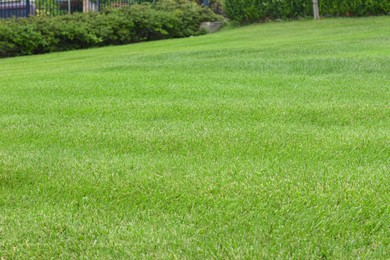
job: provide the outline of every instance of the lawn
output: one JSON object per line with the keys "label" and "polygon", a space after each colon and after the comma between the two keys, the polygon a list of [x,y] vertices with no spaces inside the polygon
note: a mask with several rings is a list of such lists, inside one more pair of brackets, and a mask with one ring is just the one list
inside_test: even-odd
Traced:
{"label": "lawn", "polygon": [[190,38],[0,60],[0,259],[158,258],[199,259],[211,258],[266,259],[281,258],[390,259],[390,17],[333,19],[271,23],[226,29],[216,34]]}

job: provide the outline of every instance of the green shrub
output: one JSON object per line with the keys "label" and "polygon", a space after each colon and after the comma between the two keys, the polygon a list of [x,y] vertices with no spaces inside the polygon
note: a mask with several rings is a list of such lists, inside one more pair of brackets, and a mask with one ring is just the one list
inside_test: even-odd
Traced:
{"label": "green shrub", "polygon": [[179,30],[172,31],[171,33],[175,35],[175,37],[183,37],[191,35],[196,35],[200,34],[199,27],[200,23],[207,21],[211,21],[222,20],[223,18],[219,16],[214,13],[208,8],[202,7],[195,2],[197,1],[179,0],[159,0],[156,4],[155,8],[161,11],[165,11],[171,14],[178,19],[176,25]]}
{"label": "green shrub", "polygon": [[94,32],[93,29],[89,23],[96,15],[92,14],[87,15],[81,14],[76,14],[74,15],[59,16],[50,18],[44,17],[39,17],[31,19],[26,19],[35,25],[36,30],[41,34],[44,40],[42,45],[39,46],[32,54],[78,49],[88,48],[96,45],[102,41]]}
{"label": "green shrub", "polygon": [[8,19],[10,20],[5,20],[0,23],[0,57],[8,57],[20,55],[28,55],[33,53],[39,46],[43,45],[45,41],[40,31],[36,30],[36,26],[34,23],[30,23],[25,19]]}
{"label": "green shrub", "polygon": [[[301,17],[312,16],[312,0],[225,0],[225,4],[224,8],[227,15],[230,19],[243,23],[257,22],[272,19],[293,19]],[[390,13],[390,1],[386,0],[319,0],[320,10],[321,15],[332,16],[356,16],[379,15],[384,15]]]}
{"label": "green shrub", "polygon": [[201,22],[218,20],[223,18],[213,13],[210,9],[201,7],[192,2],[188,2],[184,0],[163,0],[155,4],[139,4],[117,8],[108,8],[99,13],[77,14],[52,17],[34,17],[22,19],[12,19],[0,21],[0,57],[7,57],[87,48],[99,46],[113,45],[171,38],[185,37],[202,33],[199,28]]}
{"label": "green shrub", "polygon": [[387,15],[390,11],[390,1],[386,0],[348,0],[350,1],[342,0],[344,1],[336,0],[323,0],[319,1],[320,9],[322,15],[337,16],[358,16],[381,15]]}

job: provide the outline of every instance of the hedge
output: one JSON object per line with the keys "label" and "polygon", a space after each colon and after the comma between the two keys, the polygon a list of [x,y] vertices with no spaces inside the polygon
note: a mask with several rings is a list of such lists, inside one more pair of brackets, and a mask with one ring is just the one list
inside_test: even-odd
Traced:
{"label": "hedge", "polygon": [[10,57],[14,56],[36,54],[67,50],[82,49],[100,46],[124,44],[145,41],[192,36],[204,33],[199,28],[201,22],[221,20],[223,18],[213,13],[210,9],[198,6],[194,3],[183,0],[161,0],[155,4],[137,4],[125,7],[107,9],[99,13],[77,14],[53,17],[34,17],[19,19],[0,20],[0,57]]}
{"label": "hedge", "polygon": [[[313,15],[313,5],[312,0],[225,0],[225,12],[230,19],[243,23],[249,23],[262,21],[272,19],[294,19]],[[319,0],[320,15],[325,16],[358,16],[381,15],[387,15],[390,11],[390,0]]]}

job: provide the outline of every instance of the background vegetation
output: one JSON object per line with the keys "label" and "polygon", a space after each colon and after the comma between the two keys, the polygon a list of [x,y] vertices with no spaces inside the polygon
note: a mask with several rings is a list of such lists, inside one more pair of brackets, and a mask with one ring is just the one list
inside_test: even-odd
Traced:
{"label": "background vegetation", "polygon": [[201,22],[221,20],[222,18],[213,13],[210,9],[204,8],[192,2],[182,1],[160,1],[156,4],[143,4],[117,8],[110,8],[98,13],[77,14],[53,17],[33,17],[26,19],[14,19],[0,20],[0,57],[7,57],[77,49],[81,49],[100,46],[131,43],[161,39],[185,37],[204,33],[199,28]]}
{"label": "background vegetation", "polygon": [[390,162],[390,94],[389,17],[270,23],[231,30],[204,36],[0,60],[0,259],[160,258],[197,259],[273,259],[277,258],[308,259],[390,259],[390,207],[388,202]]}
{"label": "background vegetation", "polygon": [[[230,19],[243,23],[249,23],[275,19],[294,19],[302,17],[312,16],[313,12],[313,5],[312,0],[283,0],[279,1],[269,0],[225,0],[225,12]],[[321,16],[359,16],[382,15],[386,15],[390,13],[390,1],[386,0],[321,0],[319,3]]]}

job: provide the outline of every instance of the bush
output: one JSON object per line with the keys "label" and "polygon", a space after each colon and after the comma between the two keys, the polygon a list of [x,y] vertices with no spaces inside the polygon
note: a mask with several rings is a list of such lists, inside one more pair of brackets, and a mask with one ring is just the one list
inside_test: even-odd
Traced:
{"label": "bush", "polygon": [[[312,16],[313,12],[312,7],[312,0],[225,0],[225,12],[230,19],[242,23],[258,22],[270,19],[295,19],[301,17]],[[379,15],[387,15],[390,11],[390,2],[387,0],[319,0],[320,9],[321,15],[332,16],[356,16]]]}
{"label": "bush", "polygon": [[33,17],[22,19],[10,19],[0,21],[0,57],[7,57],[79,49],[101,46],[123,44],[162,39],[184,37],[203,33],[199,28],[201,22],[219,20],[223,18],[215,14],[209,9],[198,6],[194,3],[183,0],[163,0],[155,4],[139,4],[117,8],[110,8],[98,13],[79,14],[51,17]]}
{"label": "bush", "polygon": [[44,40],[42,36],[41,32],[37,31],[35,24],[30,23],[24,19],[16,20],[18,19],[8,19],[10,20],[5,20],[0,23],[0,57],[8,57],[20,55],[27,55],[33,53],[40,46],[44,44]]}
{"label": "bush", "polygon": [[390,1],[386,0],[341,0],[343,1],[337,0],[323,0],[319,2],[321,15],[336,16],[359,16],[382,15],[387,15],[390,11]]}

